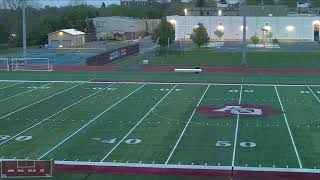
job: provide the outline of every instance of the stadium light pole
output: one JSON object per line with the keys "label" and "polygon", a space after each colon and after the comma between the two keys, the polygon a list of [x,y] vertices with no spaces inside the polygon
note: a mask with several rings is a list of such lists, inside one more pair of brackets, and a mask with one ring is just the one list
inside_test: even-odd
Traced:
{"label": "stadium light pole", "polygon": [[23,0],[22,4],[22,8],[23,22],[23,57],[26,57],[26,47],[27,49],[26,45],[27,47],[26,38],[26,12],[27,0]]}
{"label": "stadium light pole", "polygon": [[248,19],[246,19],[247,13],[247,0],[243,0],[243,39],[242,56],[242,66],[246,67],[247,65],[247,42],[246,38],[247,32],[247,24],[246,20]]}
{"label": "stadium light pole", "polygon": [[184,34],[184,38],[186,41],[186,25],[187,27],[186,22],[186,18],[188,10],[186,8],[184,9],[185,23]]}

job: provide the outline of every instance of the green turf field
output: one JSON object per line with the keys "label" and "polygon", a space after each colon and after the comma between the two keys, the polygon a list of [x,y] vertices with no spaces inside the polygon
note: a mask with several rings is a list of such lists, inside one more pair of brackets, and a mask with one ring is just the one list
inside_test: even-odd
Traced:
{"label": "green turf field", "polygon": [[318,140],[320,133],[319,115],[318,110],[320,106],[320,87],[316,85],[308,86],[303,85],[237,84],[129,83],[89,83],[85,81],[46,82],[28,81],[0,81],[0,125],[5,128],[0,128],[0,154],[2,159],[53,159],[63,161],[85,161],[123,163],[156,164],[161,165],[189,165],[230,167],[265,168],[291,168],[307,170],[320,168],[320,144]]}
{"label": "green turf field", "polygon": [[[168,57],[164,56],[148,57],[143,57],[143,55],[133,55],[115,62],[110,65],[114,66],[135,66],[140,64],[143,59],[149,59],[149,64],[144,66],[161,66],[184,67],[239,67],[241,63],[240,60],[242,55],[241,52],[220,52],[216,50],[209,50],[203,49],[199,51],[186,51],[182,57],[179,53],[172,55],[171,53]],[[248,66],[251,68],[273,68],[271,69],[280,68],[316,69],[320,68],[319,58],[320,52],[310,52],[306,53],[296,52],[248,52]]]}

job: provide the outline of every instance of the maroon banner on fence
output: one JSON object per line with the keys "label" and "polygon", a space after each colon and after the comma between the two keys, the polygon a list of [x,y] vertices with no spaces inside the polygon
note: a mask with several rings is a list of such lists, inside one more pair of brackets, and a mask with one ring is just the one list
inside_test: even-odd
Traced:
{"label": "maroon banner on fence", "polygon": [[88,57],[86,60],[86,64],[87,66],[104,65],[115,61],[121,58],[138,53],[139,53],[139,44],[136,44],[132,45],[120,48],[106,52],[96,55],[92,57]]}

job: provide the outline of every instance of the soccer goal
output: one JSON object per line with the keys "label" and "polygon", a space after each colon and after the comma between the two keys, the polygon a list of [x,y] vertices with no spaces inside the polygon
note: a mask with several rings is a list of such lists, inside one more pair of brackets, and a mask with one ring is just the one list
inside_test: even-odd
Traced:
{"label": "soccer goal", "polygon": [[9,59],[7,58],[0,58],[0,71],[9,71],[10,69],[9,63]]}
{"label": "soccer goal", "polygon": [[50,58],[12,58],[10,62],[12,67],[12,71],[52,71],[52,65],[49,59]]}

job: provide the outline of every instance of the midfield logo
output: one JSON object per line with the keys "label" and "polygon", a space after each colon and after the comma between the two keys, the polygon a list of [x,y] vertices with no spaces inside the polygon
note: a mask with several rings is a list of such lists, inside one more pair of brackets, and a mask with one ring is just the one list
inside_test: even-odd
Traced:
{"label": "midfield logo", "polygon": [[219,118],[228,117],[233,115],[237,115],[247,117],[266,117],[266,116],[282,114],[284,112],[277,110],[273,110],[271,107],[262,105],[238,104],[227,104],[223,106],[205,106],[199,107],[197,108],[197,112],[201,114],[206,115],[210,118]]}

